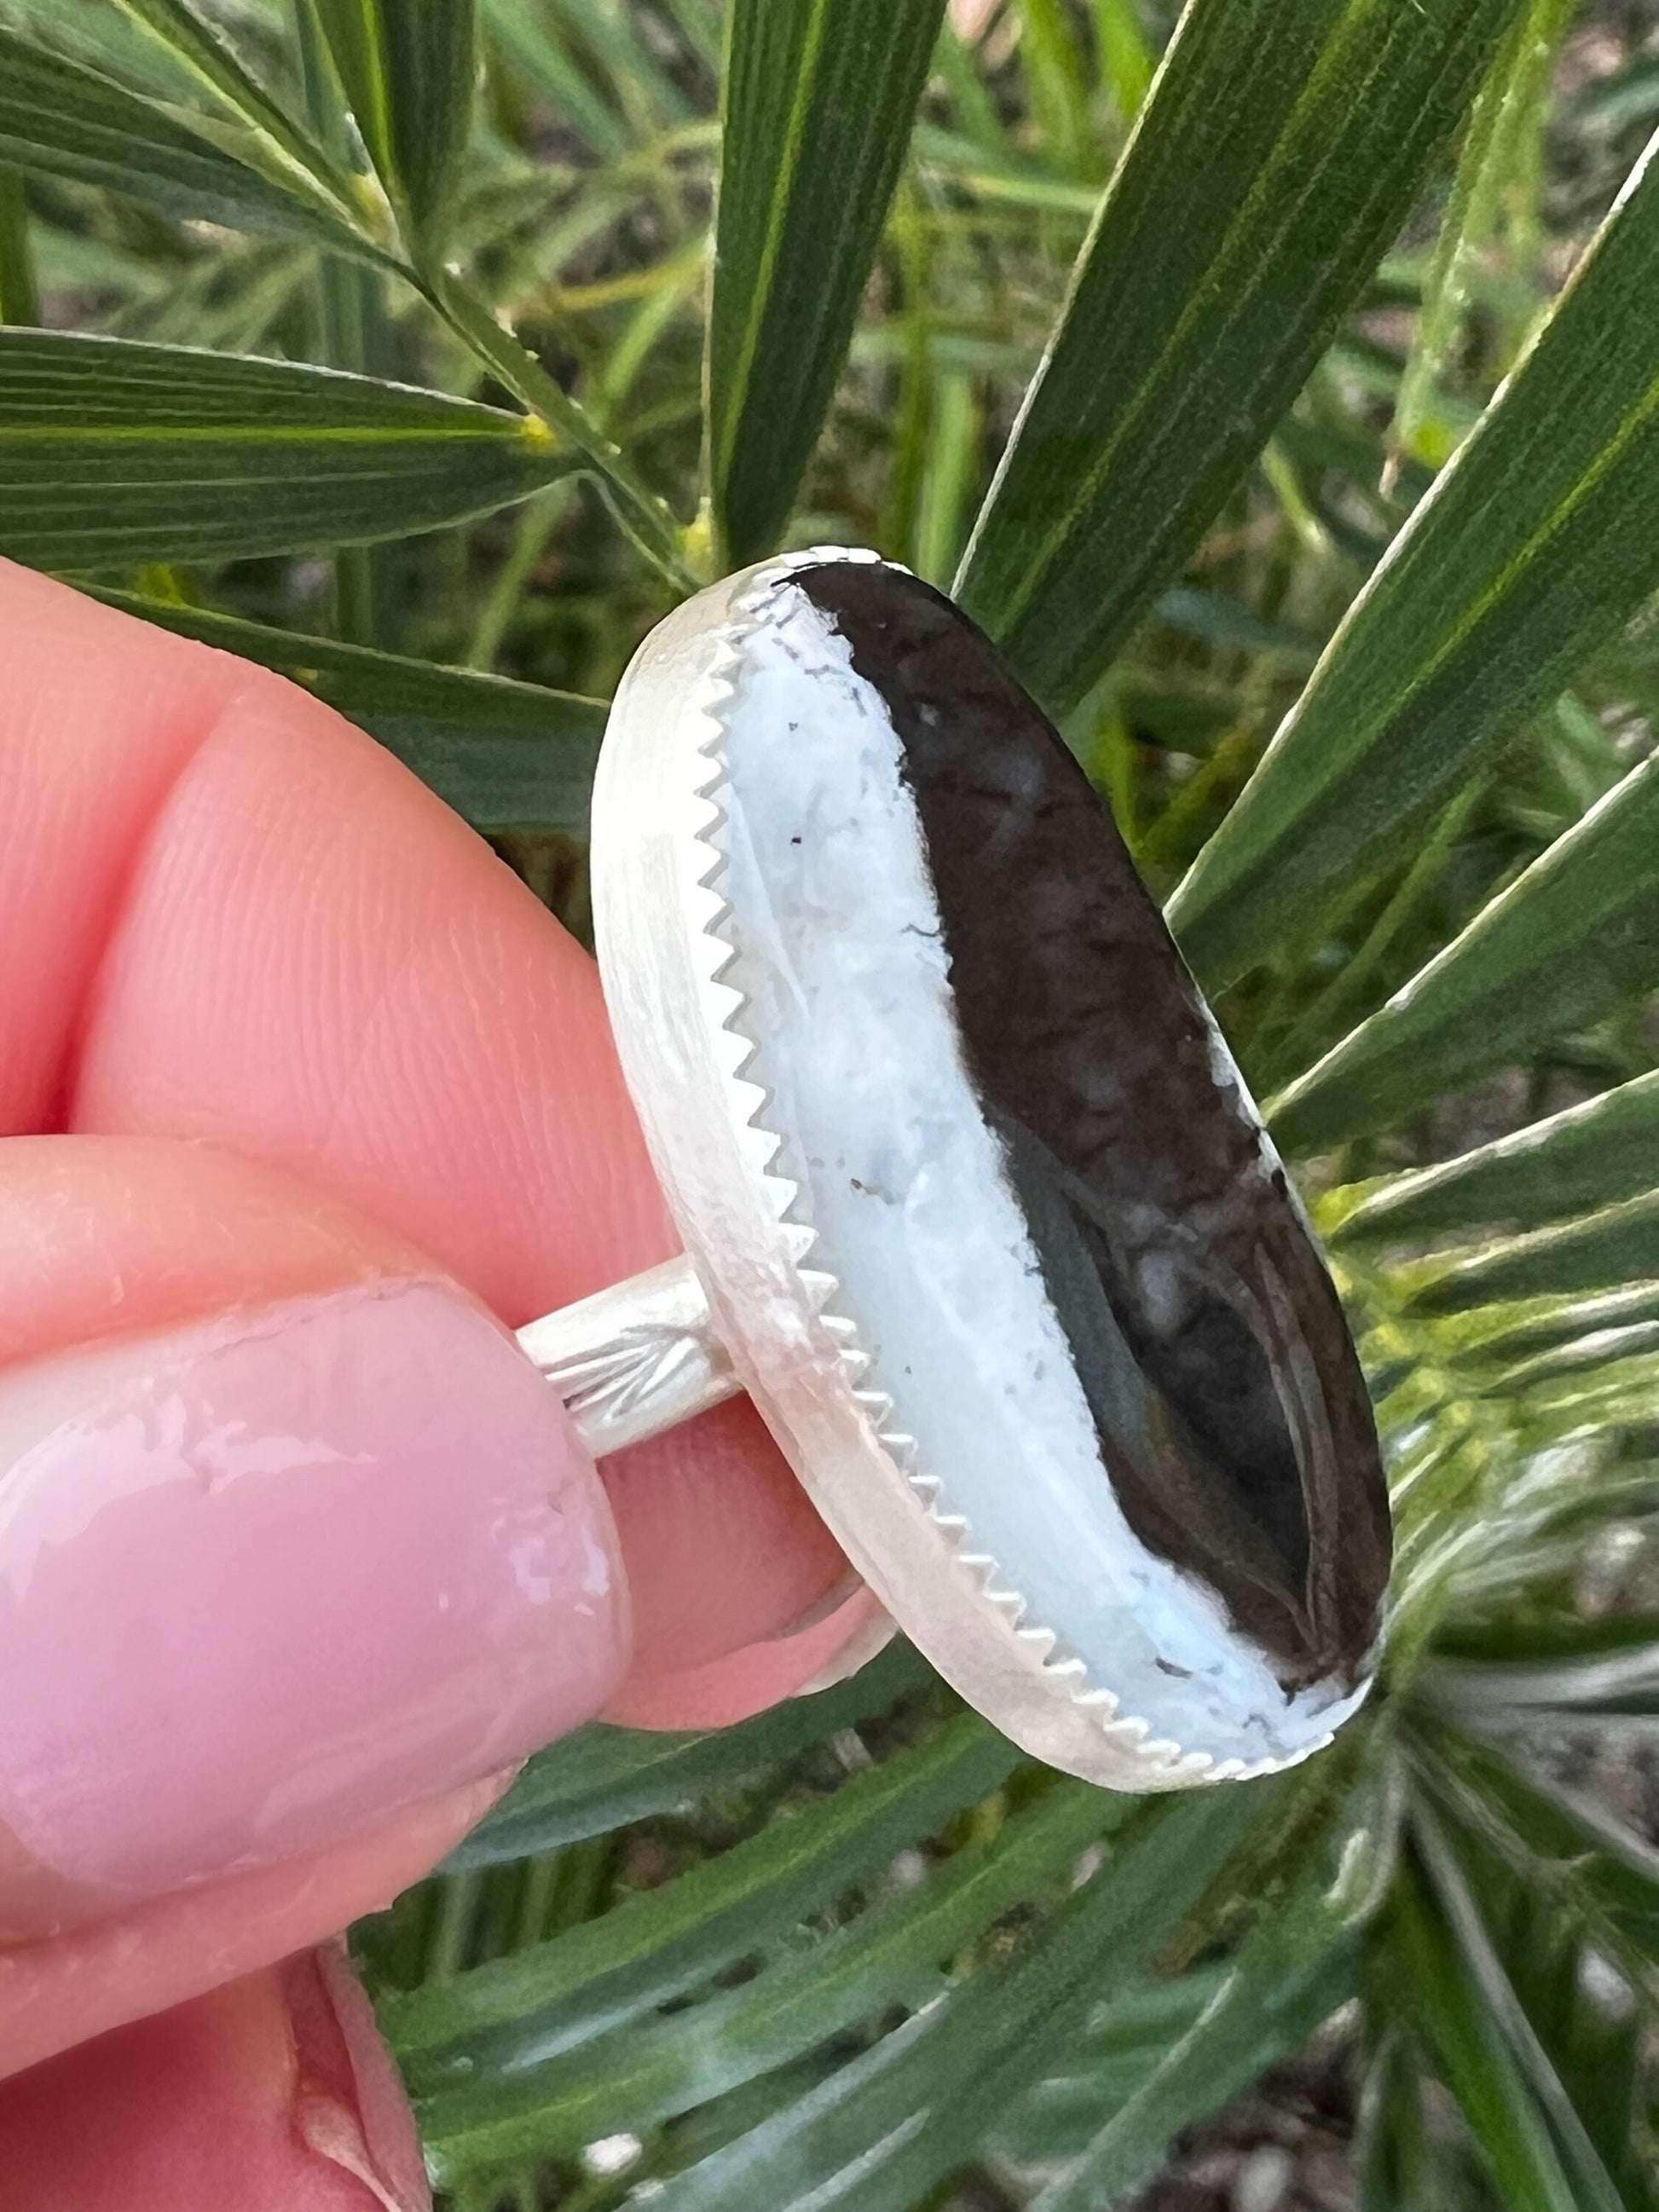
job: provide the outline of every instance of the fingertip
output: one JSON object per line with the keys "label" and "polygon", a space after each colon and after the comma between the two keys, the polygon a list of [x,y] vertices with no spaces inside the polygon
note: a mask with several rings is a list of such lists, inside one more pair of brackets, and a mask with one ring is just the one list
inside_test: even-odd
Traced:
{"label": "fingertip", "polygon": [[745,1721],[788,1697],[815,1692],[857,1671],[883,1648],[894,1633],[894,1625],[872,1592],[860,1586],[820,1617],[796,1630],[765,1638],[696,1667],[631,1674],[607,1708],[604,1718],[615,1724],[650,1730],[714,1729]]}
{"label": "fingertip", "polygon": [[[87,1892],[95,1911],[314,1851],[537,1750],[599,1711],[627,1669],[630,1612],[611,1516],[595,1467],[562,1404],[499,1323],[465,1291],[428,1274],[283,1302],[158,1335],[133,1336],[0,1372],[0,1456],[9,1462],[0,1559],[0,1820],[40,1869]],[[0,1926],[39,1929],[0,1900]]]}
{"label": "fingertip", "polygon": [[383,1909],[442,1859],[503,1794],[512,1778],[504,1773],[467,1786],[329,1850],[152,1899],[113,1918],[78,1928],[52,1940],[0,1948],[0,2077],[20,2072],[106,2031],[181,2003],[331,1936],[366,1914]]}
{"label": "fingertip", "polygon": [[630,1685],[637,1691],[660,1677],[680,1674],[779,1634],[807,1620],[843,1584],[849,1571],[843,1553],[747,1400],[736,1400],[600,1463],[633,1595],[636,1630]]}
{"label": "fingertip", "polygon": [[406,1238],[273,1167],[197,1145],[150,1138],[19,1136],[0,1144],[0,1365],[40,1358],[113,1334],[162,1329],[228,1310],[333,1290],[380,1275],[410,1276],[431,1270],[431,1261]]}
{"label": "fingertip", "polygon": [[362,1992],[335,1943],[301,1954],[167,2011],[116,2029],[0,2087],[0,2131],[5,2138],[8,2200],[24,2212],[429,2212],[431,2200],[411,2112]]}

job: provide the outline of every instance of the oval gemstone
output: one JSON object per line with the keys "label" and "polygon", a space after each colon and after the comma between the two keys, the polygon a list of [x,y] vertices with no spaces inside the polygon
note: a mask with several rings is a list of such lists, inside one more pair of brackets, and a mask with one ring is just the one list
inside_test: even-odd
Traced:
{"label": "oval gemstone", "polygon": [[1104,806],[1074,756],[978,629],[937,591],[890,567],[840,560],[795,571],[794,585],[829,620],[890,716],[925,840],[966,1062],[1020,1202],[1098,1432],[1103,1465],[1133,1529],[1151,1549],[1216,1590],[1237,1627],[1268,1651],[1285,1686],[1358,1676],[1375,1641],[1391,1552],[1388,1505],[1368,1395],[1339,1301],[1316,1243],[1230,1053]]}
{"label": "oval gemstone", "polygon": [[[1304,1755],[1357,1707],[1372,1670],[1389,1559],[1389,1510],[1366,1390],[1337,1297],[1306,1220],[1224,1042],[1082,768],[983,635],[939,592],[869,556],[823,551],[762,566],[722,622],[716,695],[721,809],[723,979],[740,995],[728,1021],[751,1048],[744,1070],[817,1268],[834,1279],[826,1339],[854,1352],[894,1476],[938,1523],[937,1553],[908,1544],[902,1577],[872,1561],[883,1599],[927,1650],[934,1620],[933,1567],[957,1589],[960,1556],[989,1601],[982,1649],[953,1628],[940,1663],[994,1717],[1036,1662],[1060,1704],[1082,1698],[1115,1746],[1146,1742],[1147,1771],[1241,1772]],[[872,1492],[847,1498],[842,1533],[856,1559]],[[1102,1771],[1140,1773],[1103,1742]]]}

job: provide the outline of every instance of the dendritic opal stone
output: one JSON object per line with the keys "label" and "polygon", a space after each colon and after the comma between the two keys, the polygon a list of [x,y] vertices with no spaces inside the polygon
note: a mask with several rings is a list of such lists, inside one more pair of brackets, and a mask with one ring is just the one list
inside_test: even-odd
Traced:
{"label": "dendritic opal stone", "polygon": [[747,631],[726,726],[728,936],[774,1129],[847,1317],[945,1511],[967,1522],[963,1547],[995,1561],[996,1579],[1155,1735],[1225,1762],[1288,1759],[1318,1741],[1358,1704],[1374,1658],[1391,1548],[1388,1506],[1368,1397],[1340,1304],[1309,1227],[1222,1037],[1083,769],[981,634],[938,592],[884,563],[829,557],[780,567]]}

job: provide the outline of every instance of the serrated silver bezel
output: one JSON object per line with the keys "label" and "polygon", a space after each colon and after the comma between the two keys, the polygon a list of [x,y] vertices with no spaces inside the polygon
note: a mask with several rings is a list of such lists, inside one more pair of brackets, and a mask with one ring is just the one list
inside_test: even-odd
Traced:
{"label": "serrated silver bezel", "polygon": [[593,793],[592,890],[599,956],[618,1053],[658,1176],[740,1377],[803,1485],[860,1574],[919,1648],[969,1702],[1031,1754],[1104,1787],[1142,1792],[1253,1777],[1297,1764],[1331,1739],[1323,1735],[1291,1756],[1247,1763],[1160,1737],[1042,1623],[949,1500],[947,1474],[923,1464],[915,1439],[895,1425],[894,1405],[825,1265],[798,1184],[781,1164],[787,1133],[769,1126],[763,1040],[750,1033],[746,999],[726,977],[737,957],[723,887],[726,715],[743,683],[743,646],[793,569],[832,559],[876,561],[877,556],[832,547],[771,558],[700,593],[657,626],[630,664],[613,705]]}

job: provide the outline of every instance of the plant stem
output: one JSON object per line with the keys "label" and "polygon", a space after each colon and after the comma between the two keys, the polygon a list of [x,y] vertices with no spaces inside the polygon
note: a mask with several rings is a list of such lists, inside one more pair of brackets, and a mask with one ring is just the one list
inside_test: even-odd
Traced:
{"label": "plant stem", "polygon": [[[319,268],[318,327],[323,359],[334,367],[380,374],[390,373],[387,326],[378,276],[368,269],[325,255]],[[387,544],[338,548],[334,555],[337,623],[343,641],[368,645],[391,645],[398,546]]]}
{"label": "plant stem", "polygon": [[[483,669],[491,667],[521,599],[531,581],[548,541],[568,503],[574,480],[567,477],[536,496],[520,510],[508,554],[482,607],[467,648],[465,665]],[[590,406],[589,419],[602,429],[627,395],[661,332],[701,276],[701,257],[697,261],[684,260],[643,296],[611,352]]]}
{"label": "plant stem", "polygon": [[684,534],[666,504],[640,481],[620,451],[523,345],[449,269],[426,269],[416,277],[423,295],[467,346],[559,441],[577,449],[591,466],[601,492],[620,526],[653,567],[682,596],[696,590],[701,580],[687,564]]}
{"label": "plant stem", "polygon": [[519,509],[510,547],[479,611],[463,659],[465,666],[489,671],[551,533],[567,506],[571,487],[568,479],[538,495]]}
{"label": "plant stem", "polygon": [[915,533],[913,564],[919,574],[945,591],[959,562],[978,477],[981,421],[973,378],[964,373],[946,370],[937,376],[933,392],[932,441],[923,477]]}

